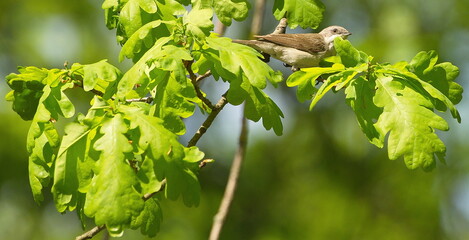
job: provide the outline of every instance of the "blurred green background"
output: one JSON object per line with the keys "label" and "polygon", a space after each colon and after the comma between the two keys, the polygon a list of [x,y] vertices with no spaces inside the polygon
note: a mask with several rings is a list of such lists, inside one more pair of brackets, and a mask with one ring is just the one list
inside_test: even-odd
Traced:
{"label": "blurred green background", "polygon": [[[312,112],[308,112],[308,103],[298,104],[295,98],[295,89],[288,89],[282,84],[278,89],[269,88],[268,92],[285,113],[283,136],[277,137],[271,132],[266,132],[259,123],[250,123],[249,151],[241,174],[239,187],[220,239],[257,239],[261,240],[290,239],[372,239],[397,240],[440,239],[457,240],[469,239],[469,124],[469,100],[467,95],[458,106],[463,122],[459,125],[446,114],[442,114],[450,122],[451,132],[439,132],[447,147],[447,165],[439,164],[432,172],[406,170],[402,160],[388,161],[385,149],[378,149],[369,143],[360,131],[352,111],[345,105],[343,93],[328,95]],[[373,56],[380,62],[409,61],[418,51],[436,49],[442,61],[449,61],[461,68],[461,74],[457,81],[469,90],[469,23],[467,16],[469,0],[400,0],[392,1],[362,0],[340,1],[324,1],[326,6],[325,19],[321,26],[341,25],[354,33],[349,39],[355,47]],[[0,73],[2,77],[16,70],[16,66],[63,67],[64,62],[92,63],[105,58],[125,70],[130,66],[129,62],[117,63],[118,48],[113,31],[106,30],[100,1],[93,0],[73,1],[45,0],[1,0],[0,5]],[[3,100],[0,106],[0,239],[71,239],[83,232],[75,213],[57,214],[49,193],[41,207],[34,203],[29,188],[25,142],[29,125],[11,110],[11,105]],[[240,107],[227,106],[201,141],[199,145],[209,158],[213,158],[217,161],[201,170],[202,200],[199,208],[185,208],[181,202],[163,201],[164,221],[157,239],[206,239],[223,193],[240,126]],[[224,84],[207,79],[202,87],[215,101],[226,88]],[[225,35],[234,38],[245,38],[249,32],[249,24],[234,22]],[[268,1],[262,33],[270,33],[277,23],[271,15],[272,1]],[[192,135],[204,119],[199,115],[187,121],[188,135]],[[138,232],[128,230],[122,239],[143,239]],[[277,61],[272,61],[272,66],[283,71],[286,78],[291,72]],[[4,96],[9,90],[5,82],[0,81],[0,95]],[[86,106],[86,97],[74,96],[75,100]],[[187,141],[188,136],[183,136],[182,141]],[[102,239],[102,233],[95,238]]]}

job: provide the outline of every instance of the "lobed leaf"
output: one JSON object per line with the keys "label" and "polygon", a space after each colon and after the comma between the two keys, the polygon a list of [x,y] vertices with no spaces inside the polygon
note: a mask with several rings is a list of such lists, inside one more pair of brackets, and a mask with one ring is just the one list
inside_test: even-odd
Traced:
{"label": "lobed leaf", "polygon": [[144,207],[144,201],[141,194],[136,189],[138,183],[138,179],[131,166],[126,163],[126,154],[132,152],[133,148],[126,136],[128,129],[121,114],[117,114],[111,118],[105,118],[99,133],[103,135],[93,144],[96,150],[101,152],[97,161],[93,169],[95,175],[92,180],[88,190],[84,207],[84,213],[88,216],[94,218],[96,225],[101,225],[105,224],[111,236],[121,236],[125,227],[129,227],[131,222],[135,217],[139,216]]}
{"label": "lobed leaf", "polygon": [[218,18],[225,26],[230,26],[233,18],[237,21],[243,21],[248,16],[248,12],[250,5],[248,1],[244,0],[219,0],[213,2],[213,8]]}
{"label": "lobed leaf", "polygon": [[448,126],[445,120],[434,113],[431,109],[433,106],[429,100],[414,90],[408,81],[379,75],[376,81],[377,90],[373,100],[377,107],[383,108],[383,112],[379,117],[375,125],[379,132],[385,135],[389,132],[388,143],[388,148],[389,158],[393,160],[403,156],[406,164],[408,168],[413,169],[420,167],[427,169],[431,169],[435,165],[434,156],[443,157],[446,150],[445,146],[435,133],[435,129],[444,130],[448,130]]}
{"label": "lobed leaf", "polygon": [[96,63],[83,65],[78,63],[72,64],[71,71],[72,74],[76,79],[79,75],[83,80],[83,89],[86,91],[96,90],[100,92],[104,93],[104,98],[109,99],[116,91],[117,82],[119,81],[122,76],[121,71],[114,66],[108,63],[107,60],[102,60]]}
{"label": "lobed leaf", "polygon": [[[145,171],[138,174],[146,180],[143,186],[143,191],[156,192],[160,186],[160,182],[165,178],[167,182],[165,192],[166,197],[174,200],[182,195],[184,203],[188,206],[195,206],[199,204],[200,192],[200,187],[195,172],[198,168],[197,162],[203,159],[203,154],[195,147],[187,149],[177,141],[177,136],[163,126],[163,121],[159,118],[147,115],[139,108],[121,105],[119,110],[124,113],[126,117],[130,122],[130,128],[138,131],[139,134],[132,135],[140,137],[133,139],[145,156],[144,165],[139,171]],[[156,180],[158,182],[151,182]]]}
{"label": "lobed leaf", "polygon": [[203,8],[205,9],[197,8],[193,8],[190,12],[186,13],[183,18],[183,22],[186,27],[186,35],[191,36],[198,40],[204,40],[206,36],[209,36],[210,32],[214,26],[212,20],[213,14],[213,10],[210,8]]}
{"label": "lobed leaf", "polygon": [[[275,85],[282,80],[281,73],[273,71],[267,64],[258,58],[262,55],[255,50],[249,47],[240,44],[232,43],[230,38],[226,38],[210,37],[206,39],[207,46],[218,51],[218,55],[221,67],[232,74],[234,74],[226,76],[231,79],[233,75],[238,77],[242,75],[245,75],[251,84],[256,87],[262,89],[266,87],[266,79],[272,82],[271,83]],[[212,61],[217,59],[210,58]],[[221,72],[223,75],[224,71]]]}
{"label": "lobed leaf", "polygon": [[385,135],[376,128],[374,124],[382,113],[383,109],[377,106],[373,101],[375,94],[376,89],[376,85],[375,81],[370,81],[366,79],[362,76],[351,82],[345,90],[346,98],[347,102],[352,109],[355,113],[358,122],[361,129],[370,142],[380,148],[382,148],[384,144],[384,139]]}
{"label": "lobed leaf", "polygon": [[139,216],[133,218],[130,227],[134,229],[140,228],[143,235],[150,237],[154,237],[158,233],[160,228],[160,224],[163,218],[161,208],[157,199],[151,198],[146,201],[143,209]]}
{"label": "lobed leaf", "polygon": [[317,0],[275,0],[273,8],[273,13],[276,19],[279,20],[285,16],[288,20],[288,24],[291,29],[295,28],[299,26],[303,28],[311,28],[316,29],[320,23],[323,19],[323,13],[325,9],[324,5],[321,1]]}
{"label": "lobed leaf", "polygon": [[80,194],[87,192],[89,185],[94,174],[92,170],[95,162],[92,158],[94,149],[92,147],[93,138],[97,135],[97,128],[90,128],[89,126],[76,122],[71,122],[65,129],[65,133],[60,146],[55,164],[54,173],[54,183],[52,187],[52,191],[56,206],[59,212],[63,212],[66,210],[73,211],[77,206]]}

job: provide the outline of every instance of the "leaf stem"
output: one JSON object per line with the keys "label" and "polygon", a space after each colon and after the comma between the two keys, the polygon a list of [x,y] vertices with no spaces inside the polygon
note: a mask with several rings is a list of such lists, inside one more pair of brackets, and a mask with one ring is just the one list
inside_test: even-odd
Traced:
{"label": "leaf stem", "polygon": [[105,225],[100,225],[102,226],[96,226],[90,230],[81,235],[76,237],[75,240],[81,240],[90,239],[92,238],[105,228]]}
{"label": "leaf stem", "polygon": [[[184,64],[189,74],[190,79],[194,87],[197,97],[206,105],[211,109],[215,108],[214,107],[210,100],[206,98],[200,89],[198,85],[198,81],[212,74],[209,71],[203,75],[197,76],[196,76],[191,67],[193,63],[193,59],[192,61],[184,61]],[[209,74],[208,75],[202,78],[200,77],[205,75],[207,74]]]}
{"label": "leaf stem", "polygon": [[187,147],[191,147],[196,145],[198,141],[205,133],[219,113],[224,107],[228,102],[226,97],[227,93],[228,92],[225,92],[215,106],[213,106],[212,111],[204,122],[199,128],[198,130],[190,140],[188,143]]}

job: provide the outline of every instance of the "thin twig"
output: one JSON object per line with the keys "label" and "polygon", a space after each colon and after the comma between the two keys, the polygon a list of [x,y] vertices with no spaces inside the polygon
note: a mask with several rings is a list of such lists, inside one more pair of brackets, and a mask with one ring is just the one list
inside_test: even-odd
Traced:
{"label": "thin twig", "polygon": [[141,97],[143,98],[129,99],[124,100],[129,103],[134,102],[140,102],[151,103],[153,101],[153,97]]}
{"label": "thin twig", "polygon": [[199,82],[207,77],[211,76],[212,72],[211,74],[211,70],[208,70],[207,72],[201,75],[200,75],[196,78],[196,82],[199,83]]}
{"label": "thin twig", "polygon": [[244,160],[247,146],[248,128],[246,119],[243,114],[242,121],[241,131],[239,137],[238,148],[233,160],[232,167],[231,165],[230,173],[224,195],[218,211],[214,218],[214,222],[211,230],[209,240],[218,240],[227,215],[234,196],[243,160]]}
{"label": "thin twig", "polygon": [[192,67],[193,61],[185,61],[184,64],[189,74],[189,77],[193,85],[197,96],[205,105],[211,109],[215,108],[214,107],[210,100],[206,98],[200,89],[197,82],[199,81],[197,79],[201,76],[196,76],[192,69]]}
{"label": "thin twig", "polygon": [[276,28],[272,34],[284,34],[286,31],[287,23],[288,25],[287,18],[283,17],[285,18],[282,18]]}
{"label": "thin twig", "polygon": [[161,185],[160,189],[152,193],[148,193],[143,196],[142,199],[145,201],[149,199],[159,192],[163,191],[164,190],[167,183],[167,181],[168,180],[164,179],[161,181]]}
{"label": "thin twig", "polygon": [[[102,97],[104,96],[104,93],[100,91],[93,89],[91,89],[90,92],[94,93],[94,94],[99,96]],[[79,87],[84,89],[83,82],[83,80],[79,80],[81,84],[81,85],[76,83],[75,81],[74,85],[75,87]]]}
{"label": "thin twig", "polygon": [[187,147],[195,146],[199,140],[211,125],[219,113],[224,107],[228,102],[226,97],[227,93],[228,92],[225,92],[215,106],[213,107],[211,112],[207,118],[201,126],[200,126],[198,130],[190,140],[188,143]]}
{"label": "thin twig", "polygon": [[77,236],[75,240],[81,240],[90,239],[92,238],[105,228],[105,225],[100,225],[102,226],[96,226],[87,232],[79,236]]}

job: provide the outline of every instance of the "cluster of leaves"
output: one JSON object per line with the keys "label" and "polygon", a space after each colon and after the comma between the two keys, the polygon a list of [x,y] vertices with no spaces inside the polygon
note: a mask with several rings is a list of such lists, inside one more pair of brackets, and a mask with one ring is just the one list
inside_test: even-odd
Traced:
{"label": "cluster of leaves", "polygon": [[[46,69],[34,67],[20,67],[18,72],[5,77],[12,90],[5,98],[13,103],[13,108],[24,120],[33,120],[27,137],[30,182],[34,198],[38,202],[42,202],[44,189],[50,186],[58,212],[76,211],[82,220],[92,217],[97,225],[106,227],[112,236],[121,236],[125,228],[140,229],[145,236],[156,236],[162,216],[159,201],[164,198],[175,200],[181,197],[187,206],[196,206],[199,202],[200,188],[197,178],[198,164],[205,156],[196,146],[182,146],[177,137],[187,132],[182,118],[190,118],[197,107],[210,115],[215,109],[198,85],[203,76],[211,75],[217,80],[228,82],[229,87],[224,95],[229,103],[235,105],[245,103],[245,116],[252,121],[262,120],[264,127],[281,136],[283,114],[276,104],[263,90],[269,82],[275,86],[282,81],[281,73],[273,70],[259,59],[263,56],[253,49],[212,33],[214,15],[226,25],[246,19],[249,7],[247,0],[105,0],[103,6],[107,28],[116,29],[117,41],[123,45],[118,60],[131,59],[135,64],[124,73],[104,60],[93,64],[73,64],[70,69]],[[297,95],[299,102],[312,99],[311,108],[329,91],[345,90],[347,102],[355,112],[359,124],[369,141],[381,149],[387,136],[389,159],[396,159],[402,156],[408,167],[430,169],[435,165],[435,156],[444,161],[445,147],[434,130],[448,130],[448,124],[434,110],[443,112],[449,109],[453,117],[460,121],[459,114],[454,106],[462,99],[462,87],[453,81],[459,74],[458,68],[450,63],[437,63],[437,55],[434,51],[418,53],[409,63],[381,64],[372,62],[372,57],[357,50],[346,40],[336,39],[335,44],[338,56],[328,58],[322,67],[303,69],[292,74],[287,80],[287,86],[298,86]],[[324,7],[320,1],[298,0],[276,0],[272,11],[277,20],[286,16],[290,27],[317,27],[321,20]],[[71,88],[79,88],[95,94],[86,113],[76,113],[74,105],[65,93]],[[70,119],[62,136],[55,126],[60,118]],[[320,76],[325,82],[317,88],[316,81]]]}
{"label": "cluster of leaves", "polygon": [[[261,54],[250,48],[210,33],[214,26],[212,20],[214,14],[226,25],[230,25],[233,19],[239,21],[246,19],[250,5],[247,0],[105,0],[103,4],[106,26],[111,29],[116,29],[117,41],[123,45],[118,60],[130,59],[135,63],[125,74],[104,60],[93,64],[73,64],[70,69],[46,69],[34,67],[20,67],[18,72],[5,77],[12,90],[5,98],[13,103],[13,109],[25,120],[32,120],[27,139],[30,182],[34,198],[38,202],[42,202],[44,189],[50,186],[58,212],[76,211],[84,223],[85,218],[93,218],[97,225],[106,227],[112,236],[120,236],[125,228],[140,229],[144,235],[153,236],[157,233],[162,216],[159,204],[161,198],[178,199],[181,195],[186,206],[196,206],[199,202],[200,187],[197,179],[198,165],[205,155],[195,146],[185,147],[178,140],[178,136],[186,132],[182,119],[192,116],[196,107],[209,113],[214,109],[198,86],[197,76],[210,74],[230,84],[225,96],[228,102],[235,105],[246,103],[245,116],[254,121],[262,120],[266,130],[273,129],[278,136],[282,134],[282,112],[268,95],[263,91],[268,81],[275,86],[282,80],[282,76],[260,60]],[[320,2],[276,0],[273,11],[278,20],[287,13],[291,26],[317,26],[321,20],[324,7]],[[71,88],[79,88],[95,94],[86,113],[76,113],[74,105],[65,93]],[[63,135],[57,130],[56,123],[62,118],[69,119]],[[297,9],[299,3],[308,3],[305,8]],[[191,11],[185,10],[190,3]]]}
{"label": "cluster of leaves", "polygon": [[[447,62],[437,64],[438,56],[434,51],[420,52],[409,62],[400,62],[393,64],[381,64],[372,62],[372,57],[356,49],[347,40],[335,39],[336,56],[329,58],[323,67],[304,69],[291,75],[287,80],[287,86],[297,86],[297,97],[300,102],[312,98],[310,109],[330,90],[337,91],[345,87],[346,100],[355,113],[360,127],[370,142],[380,148],[384,146],[385,138],[388,134],[388,157],[393,160],[403,157],[406,165],[409,169],[415,169],[421,167],[425,170],[431,170],[435,165],[435,157],[444,162],[446,147],[435,133],[436,129],[445,131],[449,129],[447,122],[434,111],[444,112],[449,109],[453,118],[460,122],[460,116],[455,106],[462,98],[463,87],[453,81],[459,74],[459,69],[451,63]],[[321,76],[325,81],[319,88],[315,87],[316,79]]]}

